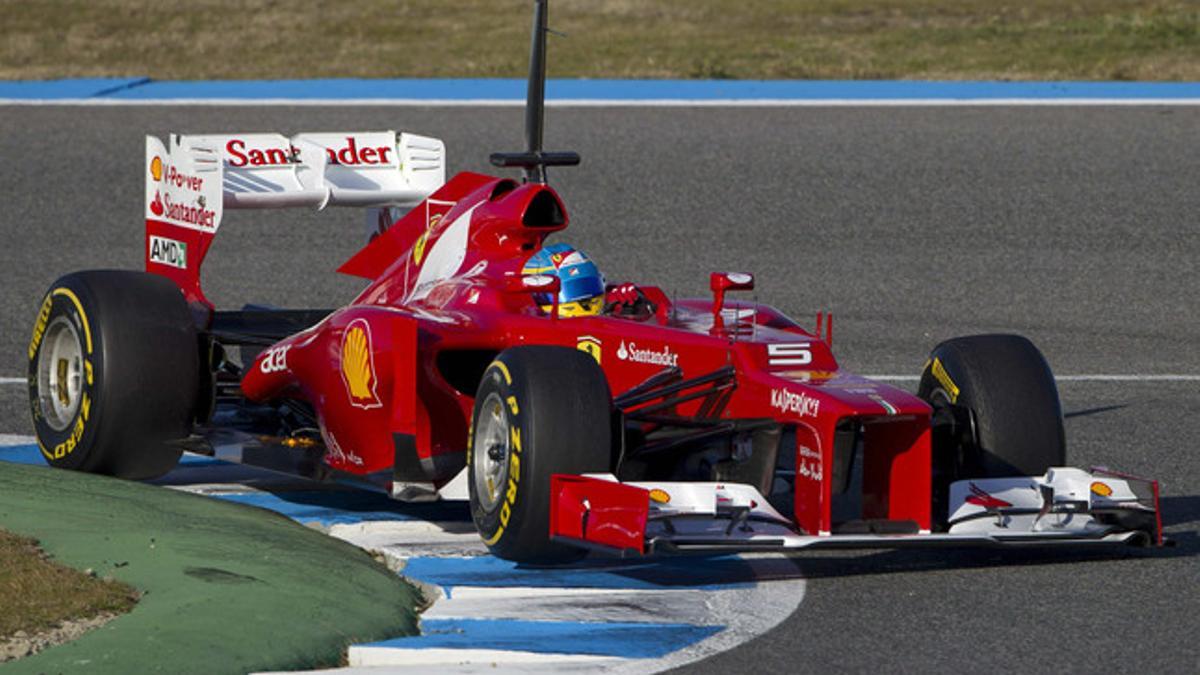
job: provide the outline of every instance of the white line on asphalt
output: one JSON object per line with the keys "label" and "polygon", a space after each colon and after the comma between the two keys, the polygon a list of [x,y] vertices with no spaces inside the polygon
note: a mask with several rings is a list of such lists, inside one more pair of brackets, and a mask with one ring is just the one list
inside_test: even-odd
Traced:
{"label": "white line on asphalt", "polygon": [[[649,99],[635,100],[605,99],[563,99],[546,101],[547,107],[954,107],[975,106],[994,107],[1019,106],[1200,106],[1200,98],[1158,99],[1063,98],[1059,99],[1009,98],[1005,99],[733,99],[717,100],[695,99]],[[193,99],[85,99],[0,99],[0,105],[29,106],[334,106],[429,107],[524,107],[525,99],[300,99],[253,99],[231,98]]]}
{"label": "white line on asphalt", "polygon": [[[1074,375],[1058,375],[1054,378],[1060,382],[1200,382],[1200,374],[1078,374]],[[870,374],[861,376],[870,379],[884,381],[895,381],[899,382],[916,381],[920,379],[919,375]],[[8,377],[0,377],[0,385],[26,384],[26,378]]]}
{"label": "white line on asphalt", "polygon": [[[1077,375],[1058,375],[1054,378],[1060,382],[1200,382],[1200,375],[1196,374],[1079,374]],[[905,382],[916,381],[920,380],[920,375],[862,375],[868,379],[883,381],[892,381]]]}
{"label": "white line on asphalt", "polygon": [[563,622],[660,622],[667,618],[673,623],[685,623],[693,625],[723,625],[724,619],[714,614],[707,602],[713,597],[713,591],[685,588],[663,590],[575,587],[488,587],[454,586],[452,596],[439,598],[433,606],[422,615],[425,619],[469,619],[486,616],[490,619]]}
{"label": "white line on asphalt", "polygon": [[20,445],[33,445],[36,441],[35,436],[8,434],[0,433],[0,447]]}
{"label": "white line on asphalt", "polygon": [[397,663],[397,649],[390,647],[374,647],[351,645],[348,650],[348,662],[350,667],[382,667],[403,668],[435,666],[442,668],[458,666],[464,672],[495,672],[498,668],[502,671],[519,672],[531,666],[552,666],[549,672],[561,672],[566,668],[577,669],[581,666],[592,666],[597,672],[627,661],[616,657],[570,654],[528,652],[492,649],[464,649],[428,648],[403,650],[403,664]]}

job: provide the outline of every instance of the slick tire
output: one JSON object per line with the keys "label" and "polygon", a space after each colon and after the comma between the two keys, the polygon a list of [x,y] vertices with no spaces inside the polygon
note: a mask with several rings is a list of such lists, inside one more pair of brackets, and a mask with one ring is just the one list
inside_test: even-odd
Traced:
{"label": "slick tire", "polygon": [[940,462],[949,480],[1041,475],[1050,467],[1065,465],[1066,448],[1061,407],[1053,374],[1043,355],[1028,339],[1017,335],[994,334],[955,338],[939,344],[932,352],[920,380],[918,395],[934,407],[935,429],[939,415],[950,414],[957,406],[958,432],[951,435],[934,434],[935,469]]}
{"label": "slick tire", "polygon": [[174,467],[183,451],[171,442],[189,435],[198,393],[199,351],[195,323],[179,289],[166,278],[141,272],[108,270],[79,272],[62,277],[49,288],[37,316],[28,352],[28,391],[35,432],[44,457],[54,467],[135,479],[158,477]]}
{"label": "slick tire", "polygon": [[546,564],[567,562],[584,556],[583,550],[549,541],[550,477],[556,473],[608,472],[611,459],[611,397],[605,376],[591,356],[576,349],[541,346],[514,347],[501,353],[487,368],[476,393],[468,455],[469,499],[474,523],[492,553],[501,558],[524,563]]}

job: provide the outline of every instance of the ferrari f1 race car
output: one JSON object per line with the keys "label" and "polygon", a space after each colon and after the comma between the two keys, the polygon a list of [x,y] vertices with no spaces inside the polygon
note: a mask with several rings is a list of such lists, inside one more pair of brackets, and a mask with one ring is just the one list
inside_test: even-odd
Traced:
{"label": "ferrari f1 race car", "polygon": [[[52,466],[142,480],[170,471],[184,450],[369,485],[402,499],[466,498],[479,533],[495,555],[516,561],[559,562],[599,549],[619,554],[945,545],[1162,543],[1157,483],[1100,469],[1065,468],[1064,428],[1055,382],[1046,361],[1030,341],[1015,335],[962,336],[934,347],[915,394],[842,371],[831,350],[832,319],[819,314],[811,330],[768,306],[729,297],[755,287],[750,273],[711,273],[711,297],[674,300],[650,285],[617,311],[568,316],[558,305],[570,278],[527,267],[549,237],[568,226],[567,209],[546,180],[546,167],[576,164],[577,154],[542,150],[546,4],[536,0],[524,152],[492,155],[494,165],[521,168],[523,180],[463,172],[445,181],[445,146],[437,139],[397,132],[179,135],[146,139],[144,271],[83,271],[54,281],[40,306],[28,351],[28,396],[41,452]],[[228,209],[364,206],[378,226],[369,242],[337,271],[369,281],[358,297],[336,310],[216,309],[202,291],[200,268]]]}

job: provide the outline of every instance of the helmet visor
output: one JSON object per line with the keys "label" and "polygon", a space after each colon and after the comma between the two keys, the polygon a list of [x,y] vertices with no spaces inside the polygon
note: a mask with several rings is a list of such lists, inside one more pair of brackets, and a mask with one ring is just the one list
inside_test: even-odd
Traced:
{"label": "helmet visor", "polygon": [[582,274],[577,277],[572,277],[568,274],[560,274],[561,284],[561,290],[559,296],[560,302],[564,303],[577,301],[596,297],[604,294],[605,290],[603,279],[597,275],[591,274]]}

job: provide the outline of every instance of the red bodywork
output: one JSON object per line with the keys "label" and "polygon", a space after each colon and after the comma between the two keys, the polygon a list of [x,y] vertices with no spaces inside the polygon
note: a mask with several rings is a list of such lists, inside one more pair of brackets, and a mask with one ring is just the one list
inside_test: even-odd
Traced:
{"label": "red bodywork", "polygon": [[[597,358],[616,396],[672,365],[682,369],[684,377],[696,377],[732,365],[736,377],[717,405],[696,399],[677,404],[674,414],[767,419],[795,427],[795,445],[779,452],[795,452],[796,480],[794,518],[801,531],[812,534],[830,533],[835,429],[850,417],[863,424],[862,518],[912,521],[928,532],[931,518],[930,406],[910,393],[839,371],[828,344],[831,320],[814,334],[767,306],[725,300],[725,294],[748,286],[713,277],[714,298],[671,301],[657,288],[641,287],[658,310],[644,320],[607,316],[560,319],[541,311],[520,285],[520,269],[548,235],[567,227],[567,214],[557,194],[549,186],[462,172],[343,265],[339,271],[371,280],[359,297],[318,324],[269,347],[246,370],[240,386],[245,398],[263,402],[286,397],[306,399],[315,408],[327,450],[325,461],[335,469],[363,475],[395,468],[397,479],[446,483],[463,468],[477,376],[496,353],[517,345],[556,345],[582,349]],[[193,301],[204,302],[195,278],[176,280]]]}

